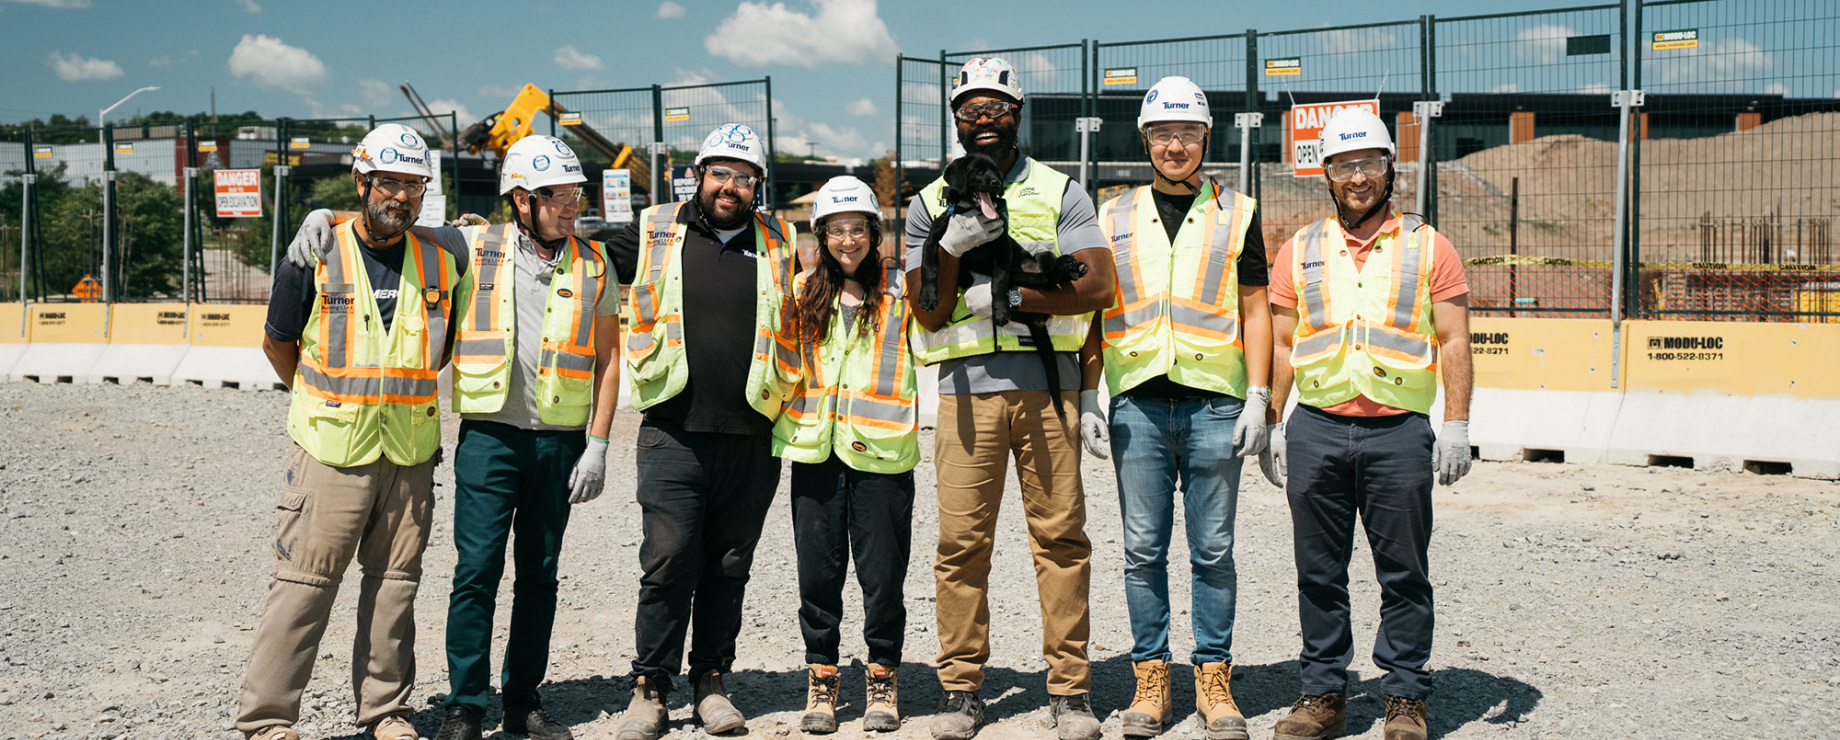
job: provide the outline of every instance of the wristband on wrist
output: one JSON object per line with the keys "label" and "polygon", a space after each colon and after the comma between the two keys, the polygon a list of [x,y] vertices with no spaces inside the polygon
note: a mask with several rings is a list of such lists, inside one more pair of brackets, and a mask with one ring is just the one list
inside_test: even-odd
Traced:
{"label": "wristband on wrist", "polygon": [[601,442],[605,444],[610,444],[609,439],[594,436],[590,434],[588,437],[590,440],[597,441]]}

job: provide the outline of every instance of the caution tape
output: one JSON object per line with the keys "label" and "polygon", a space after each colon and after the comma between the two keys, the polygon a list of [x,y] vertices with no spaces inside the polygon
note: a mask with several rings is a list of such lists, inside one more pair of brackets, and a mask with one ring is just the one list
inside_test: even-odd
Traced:
{"label": "caution tape", "polygon": [[[1765,273],[1781,272],[1786,273],[1840,273],[1840,265],[1756,264],[1693,262],[1641,262],[1637,268],[1644,270],[1679,272],[1686,271],[1752,272]],[[1593,260],[1525,255],[1498,255],[1462,260],[1465,266],[1489,266],[1512,265],[1609,269],[1615,264],[1607,260]]]}

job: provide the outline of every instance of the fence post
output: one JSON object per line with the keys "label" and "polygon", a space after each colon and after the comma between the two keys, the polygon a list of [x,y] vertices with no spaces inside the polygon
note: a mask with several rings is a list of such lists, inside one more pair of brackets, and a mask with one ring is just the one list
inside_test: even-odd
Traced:
{"label": "fence post", "polygon": [[276,163],[274,167],[274,179],[275,183],[274,206],[272,216],[273,226],[271,238],[271,257],[268,274],[272,286],[279,256],[279,245],[283,235],[284,223],[286,219],[284,198],[287,178],[289,172],[287,142],[287,118],[283,117],[276,120]]}
{"label": "fence post", "polygon": [[1620,109],[1616,191],[1616,205],[1613,244],[1613,272],[1611,317],[1613,324],[1613,347],[1611,388],[1618,387],[1620,367],[1615,352],[1620,349],[1620,328],[1624,310],[1625,273],[1627,266],[1627,228],[1629,223],[1628,176],[1630,145],[1630,123],[1631,108],[1641,106],[1643,95],[1641,90],[1621,90],[1613,94],[1613,103]]}
{"label": "fence post", "polygon": [[[1260,106],[1257,33],[1256,29],[1248,28],[1246,32],[1246,80],[1245,105],[1247,114],[1259,113]],[[1262,190],[1260,173],[1253,171],[1243,171],[1241,192],[1256,199],[1258,191]],[[1244,168],[1257,168],[1256,157],[1252,156],[1250,143],[1242,141]],[[1252,137],[1259,127],[1242,130],[1242,138]]]}
{"label": "fence post", "polygon": [[775,178],[774,173],[777,169],[775,158],[776,149],[775,142],[775,123],[776,117],[772,108],[771,77],[768,75],[764,77],[766,100],[766,113],[768,129],[766,140],[766,159],[768,166],[765,173],[767,190],[765,202],[770,212],[777,216],[777,205],[775,201]]}
{"label": "fence post", "polygon": [[1435,179],[1431,177],[1430,168],[1435,166],[1429,151],[1430,120],[1441,116],[1443,105],[1441,101],[1422,100],[1415,102],[1413,108],[1419,131],[1419,170],[1417,176],[1416,212],[1426,217],[1427,222],[1431,222],[1429,211],[1435,201],[1428,189],[1435,187]]}
{"label": "fence post", "polygon": [[113,285],[112,246],[114,235],[114,200],[115,190],[112,131],[107,125],[102,125],[101,145],[104,151],[104,166],[102,174],[103,216],[102,257],[102,299],[105,304],[113,301]]}
{"label": "fence post", "polygon": [[891,198],[894,208],[894,224],[902,224],[902,189],[901,184],[904,180],[904,168],[902,159],[903,93],[905,68],[903,55],[897,52],[896,62],[897,76],[896,94],[894,110],[896,126],[893,168],[894,174],[894,191]]}
{"label": "fence post", "polygon": [[664,177],[662,159],[668,151],[664,140],[663,125],[662,88],[655,83],[652,87],[653,103],[653,141],[650,146],[652,184],[651,203],[656,204],[663,202]]}
{"label": "fence post", "polygon": [[459,163],[460,157],[459,132],[457,124],[457,112],[450,111],[450,144],[451,156],[450,167],[453,177],[448,194],[453,208],[454,217],[458,218],[460,212],[460,187],[459,178],[460,168]]}
{"label": "fence post", "polygon": [[1420,125],[1420,144],[1421,170],[1419,186],[1421,201],[1420,214],[1425,216],[1427,223],[1437,226],[1439,204],[1437,158],[1431,154],[1429,133],[1431,126],[1428,118],[1440,118],[1443,106],[1436,84],[1436,16],[1428,14],[1420,20],[1423,27],[1422,82],[1422,98],[1432,106],[1423,116],[1414,109]]}
{"label": "fence post", "polygon": [[1240,131],[1241,142],[1240,153],[1240,175],[1238,185],[1239,192],[1247,194],[1250,187],[1251,145],[1252,131],[1261,127],[1263,114],[1259,112],[1240,112],[1235,114],[1235,125]]}
{"label": "fence post", "polygon": [[[1640,299],[1641,283],[1640,223],[1642,139],[1637,135],[1632,147],[1629,194],[1629,211],[1631,215],[1626,224],[1627,234],[1626,282],[1625,315],[1638,316],[1642,308]],[[1623,10],[1625,47],[1627,59],[1621,75],[1627,83],[1624,89],[1642,90],[1641,68],[1644,38],[1641,0],[1632,0],[1635,34],[1629,34],[1628,10]],[[1626,121],[1623,128],[1629,129]]]}
{"label": "fence post", "polygon": [[1098,87],[1094,79],[1098,66],[1098,55],[1097,42],[1088,40],[1083,38],[1081,42],[1082,62],[1081,76],[1082,92],[1082,116],[1085,120],[1081,144],[1081,184],[1096,205],[1096,177],[1088,178],[1087,173],[1096,173],[1096,155],[1090,145],[1090,137],[1099,131],[1102,121],[1096,112]]}
{"label": "fence post", "polygon": [[193,232],[195,221],[195,203],[194,182],[197,174],[195,148],[195,133],[188,123],[184,128],[186,143],[185,147],[186,159],[182,172],[184,179],[183,191],[184,203],[183,212],[184,234],[182,245],[182,279],[180,288],[183,302],[186,306],[186,321],[182,329],[182,336],[188,336],[191,298],[191,254],[193,247]]}
{"label": "fence post", "polygon": [[950,131],[948,124],[948,116],[950,112],[950,91],[947,67],[947,52],[942,48],[939,53],[939,81],[942,97],[941,102],[939,124],[940,154],[938,164],[941,174],[949,158],[949,148],[948,135]]}
{"label": "fence post", "polygon": [[36,178],[34,162],[35,153],[32,140],[32,131],[30,127],[25,127],[23,134],[25,161],[22,183],[21,237],[20,248],[20,300],[22,307],[22,318],[21,333],[23,337],[25,326],[25,308],[28,304],[28,259],[32,228],[32,211],[33,189]]}

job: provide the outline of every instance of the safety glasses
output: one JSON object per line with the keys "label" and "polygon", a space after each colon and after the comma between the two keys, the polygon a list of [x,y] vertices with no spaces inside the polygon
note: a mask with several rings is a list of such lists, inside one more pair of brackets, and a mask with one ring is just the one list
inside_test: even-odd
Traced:
{"label": "safety glasses", "polygon": [[1330,180],[1336,182],[1346,182],[1352,179],[1358,172],[1370,179],[1378,178],[1385,173],[1390,162],[1390,157],[1384,156],[1354,160],[1346,160],[1325,165],[1324,170]]}

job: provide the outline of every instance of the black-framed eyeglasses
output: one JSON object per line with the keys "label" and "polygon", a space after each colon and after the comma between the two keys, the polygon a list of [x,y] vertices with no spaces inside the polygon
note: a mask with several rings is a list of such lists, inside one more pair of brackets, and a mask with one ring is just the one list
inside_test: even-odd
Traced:
{"label": "black-framed eyeglasses", "polygon": [[763,177],[750,173],[740,172],[726,167],[718,166],[708,166],[702,171],[717,184],[726,184],[732,181],[740,188],[751,188],[762,181]]}
{"label": "black-framed eyeglasses", "polygon": [[983,118],[994,120],[1002,119],[1021,107],[1020,104],[1006,101],[990,101],[979,104],[967,104],[956,109],[953,114],[957,120],[965,122],[974,122]]}
{"label": "black-framed eyeglasses", "polygon": [[405,192],[411,197],[419,197],[425,193],[428,186],[427,182],[419,180],[406,181],[372,176],[365,180],[370,187],[392,196]]}
{"label": "black-framed eyeglasses", "polygon": [[1357,171],[1371,179],[1377,178],[1385,173],[1392,158],[1385,156],[1376,157],[1353,160],[1347,160],[1324,165],[1325,173],[1330,180],[1336,182],[1346,182],[1353,179]]}

